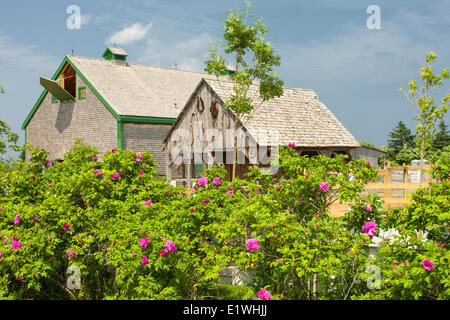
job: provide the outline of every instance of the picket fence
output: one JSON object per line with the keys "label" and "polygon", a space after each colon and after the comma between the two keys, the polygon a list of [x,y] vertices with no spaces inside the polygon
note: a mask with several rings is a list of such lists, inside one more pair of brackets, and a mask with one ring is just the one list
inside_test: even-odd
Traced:
{"label": "picket fence", "polygon": [[[376,193],[384,203],[383,208],[385,210],[394,207],[399,207],[401,208],[411,201],[409,195],[415,192],[419,187],[428,188],[431,181],[431,175],[428,171],[431,167],[431,165],[416,166],[391,166],[390,161],[388,164],[382,169],[378,169],[378,180],[374,182],[370,183],[365,186],[365,191],[360,195],[367,196],[369,192],[371,193]],[[343,216],[349,209],[350,203],[335,203],[330,207],[330,211],[333,216]],[[421,172],[422,168],[422,177],[420,180]]]}

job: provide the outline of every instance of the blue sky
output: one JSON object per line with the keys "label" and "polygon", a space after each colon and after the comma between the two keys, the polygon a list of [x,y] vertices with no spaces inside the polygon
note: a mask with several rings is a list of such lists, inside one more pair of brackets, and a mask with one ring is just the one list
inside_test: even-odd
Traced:
{"label": "blue sky", "polygon": [[[444,0],[395,0],[325,0],[305,1],[283,0],[276,1],[255,0],[253,11],[256,17],[264,17],[266,25],[270,28],[269,38],[283,63],[277,71],[287,87],[315,89],[319,97],[358,140],[370,141],[379,146],[385,145],[388,134],[399,120],[403,120],[412,130],[416,126],[413,118],[415,111],[398,88],[406,88],[410,79],[418,79],[420,67],[424,66],[426,54],[432,50],[438,55],[435,71],[450,67],[450,1]],[[0,13],[0,82],[5,88],[6,94],[0,96],[0,118],[10,124],[15,132],[19,133],[23,142],[25,133],[19,128],[42,91],[38,76],[50,77],[67,54],[99,58],[108,44],[115,42],[129,53],[128,60],[132,62],[164,67],[202,71],[204,61],[208,58],[209,42],[223,36],[223,24],[228,9],[245,6],[243,1],[193,0],[145,0],[49,1],[16,0],[2,3]],[[80,29],[67,29],[66,21],[70,15],[65,10],[71,5],[80,6],[83,22]],[[381,29],[368,30],[366,22],[370,15],[366,11],[369,5],[378,5],[381,12]],[[445,88],[434,93],[440,100],[450,87],[447,81]]]}

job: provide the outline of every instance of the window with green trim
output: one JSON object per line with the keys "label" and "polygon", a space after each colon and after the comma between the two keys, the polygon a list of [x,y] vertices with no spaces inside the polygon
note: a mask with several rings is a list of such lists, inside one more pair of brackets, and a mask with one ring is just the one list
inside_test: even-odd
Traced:
{"label": "window with green trim", "polygon": [[78,100],[82,100],[86,99],[86,88],[84,85],[83,87],[79,87],[78,90]]}

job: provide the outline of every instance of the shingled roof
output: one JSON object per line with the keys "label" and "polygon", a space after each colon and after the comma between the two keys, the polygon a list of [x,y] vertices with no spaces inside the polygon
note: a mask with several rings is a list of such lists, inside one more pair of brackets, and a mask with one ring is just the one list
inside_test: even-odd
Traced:
{"label": "shingled roof", "polygon": [[[259,86],[255,84],[250,87],[248,95],[253,98],[253,106],[259,106],[251,116],[243,119],[242,122],[250,134],[257,140],[259,136],[258,131],[261,128],[278,131],[281,146],[292,142],[301,147],[359,147],[360,145],[353,136],[332,113],[318,98],[316,93],[310,89],[306,89],[284,88],[284,92],[283,96],[272,99],[261,104],[262,100],[259,96]],[[202,83],[206,83],[219,96],[223,103],[227,101],[233,93],[233,82],[214,79],[202,79],[198,85],[196,91],[200,89]],[[175,128],[180,119],[183,115],[184,108],[180,114],[171,129]],[[170,135],[172,130],[167,133],[166,141]],[[196,96],[194,91],[189,100]],[[185,106],[187,109],[189,102],[188,101]]]}
{"label": "shingled roof", "polygon": [[114,110],[117,114],[124,115],[176,118],[181,109],[198,83],[203,78],[208,78],[207,74],[195,72],[149,66],[130,63],[124,61],[104,60],[75,56],[67,56],[75,66],[89,81]]}

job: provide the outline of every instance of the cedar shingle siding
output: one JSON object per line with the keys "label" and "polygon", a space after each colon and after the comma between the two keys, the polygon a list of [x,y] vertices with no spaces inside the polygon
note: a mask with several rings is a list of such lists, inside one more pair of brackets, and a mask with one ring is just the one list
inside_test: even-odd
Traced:
{"label": "cedar shingle siding", "polygon": [[147,151],[153,154],[153,160],[157,162],[158,166],[157,165],[158,175],[165,176],[165,164],[166,158],[163,150],[164,146],[163,141],[171,125],[148,124],[132,123],[123,123],[123,130],[124,148],[127,149],[139,151]]}
{"label": "cedar shingle siding", "polygon": [[26,127],[27,133],[27,142],[34,146],[41,147],[50,153],[50,159],[62,158],[65,152],[69,150],[73,145],[75,138],[83,138],[84,143],[97,147],[98,151],[103,153],[117,146],[117,122],[113,115],[107,110],[103,104],[78,76],[77,79],[77,87],[82,86],[86,86],[86,99],[73,102],[57,103],[51,103],[51,94],[48,93]]}

